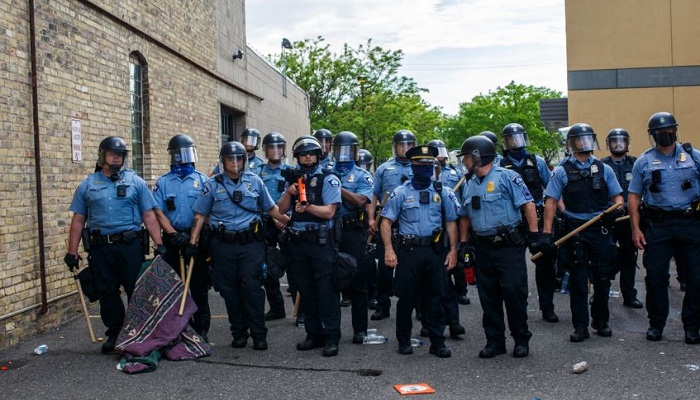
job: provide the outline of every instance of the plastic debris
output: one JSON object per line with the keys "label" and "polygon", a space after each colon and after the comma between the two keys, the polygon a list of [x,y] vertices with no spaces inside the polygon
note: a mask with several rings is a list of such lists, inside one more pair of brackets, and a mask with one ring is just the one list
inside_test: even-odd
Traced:
{"label": "plastic debris", "polygon": [[580,374],[584,372],[588,369],[588,365],[586,361],[582,361],[573,365],[573,370],[572,368],[573,373],[578,374]]}

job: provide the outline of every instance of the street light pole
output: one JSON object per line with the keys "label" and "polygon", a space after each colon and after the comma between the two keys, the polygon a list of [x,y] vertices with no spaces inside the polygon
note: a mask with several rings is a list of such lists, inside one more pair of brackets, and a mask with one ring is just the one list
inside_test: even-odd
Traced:
{"label": "street light pole", "polygon": [[286,56],[285,49],[293,49],[291,42],[287,38],[283,38],[281,44],[282,51],[281,55],[282,61],[282,87],[283,97],[287,97],[287,89],[286,68]]}

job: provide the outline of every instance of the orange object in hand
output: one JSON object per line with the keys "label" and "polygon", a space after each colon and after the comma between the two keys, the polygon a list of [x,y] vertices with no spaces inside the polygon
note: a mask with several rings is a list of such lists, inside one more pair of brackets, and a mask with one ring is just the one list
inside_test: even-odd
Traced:
{"label": "orange object in hand", "polygon": [[305,178],[304,176],[297,178],[297,187],[299,195],[299,203],[302,205],[307,205],[308,203],[306,191]]}

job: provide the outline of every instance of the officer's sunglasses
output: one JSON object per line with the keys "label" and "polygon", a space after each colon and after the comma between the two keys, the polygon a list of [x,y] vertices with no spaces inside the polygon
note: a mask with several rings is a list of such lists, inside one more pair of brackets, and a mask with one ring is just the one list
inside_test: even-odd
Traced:
{"label": "officer's sunglasses", "polygon": [[302,157],[311,156],[317,155],[315,151],[302,151],[297,154]]}

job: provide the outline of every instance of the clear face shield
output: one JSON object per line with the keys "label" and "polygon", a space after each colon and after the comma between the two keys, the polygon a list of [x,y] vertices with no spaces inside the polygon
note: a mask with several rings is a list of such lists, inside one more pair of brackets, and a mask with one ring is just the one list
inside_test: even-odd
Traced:
{"label": "clear face shield", "polygon": [[237,154],[233,155],[224,156],[220,158],[220,170],[228,173],[239,174],[246,170],[247,155],[241,155]]}
{"label": "clear face shield", "polygon": [[398,141],[400,142],[395,142],[393,145],[393,156],[396,158],[406,158],[406,152],[410,149],[414,147],[415,147],[415,141]]}
{"label": "clear face shield", "polygon": [[357,158],[357,153],[358,149],[356,145],[343,145],[339,146],[333,146],[333,157],[336,162],[344,162],[355,161]]}
{"label": "clear face shield", "polygon": [[278,162],[282,160],[285,156],[286,146],[284,143],[271,143],[273,144],[264,145],[264,149],[265,153],[267,159],[274,162]]}
{"label": "clear face shield", "polygon": [[241,142],[245,147],[247,151],[252,151],[256,148],[258,147],[260,141],[260,137],[250,136],[242,136],[241,138]]}
{"label": "clear face shield", "polygon": [[470,154],[464,154],[462,157],[462,164],[467,171],[474,173],[477,167],[482,166],[482,162],[479,150],[474,149]]}
{"label": "clear face shield", "polygon": [[509,150],[527,147],[529,146],[529,141],[527,135],[528,134],[519,133],[511,135],[507,135],[503,137],[503,150]]}
{"label": "clear face shield", "polygon": [[322,139],[318,139],[318,141],[321,146],[323,153],[324,158],[330,151],[332,143],[332,139],[324,138],[320,138]]}
{"label": "clear face shield", "polygon": [[442,158],[446,159],[450,156],[449,155],[445,147],[438,147],[438,153],[437,158]]}
{"label": "clear face shield", "polygon": [[192,163],[196,163],[198,159],[197,154],[196,147],[186,147],[184,148],[168,150],[171,157],[171,165],[176,165]]}
{"label": "clear face shield", "polygon": [[567,147],[569,151],[573,153],[590,152],[600,149],[598,142],[594,134],[588,134],[590,135],[575,136],[567,139]]}
{"label": "clear face shield", "polygon": [[613,154],[623,154],[629,151],[629,138],[624,136],[609,136],[606,142],[606,146],[608,151]]}

